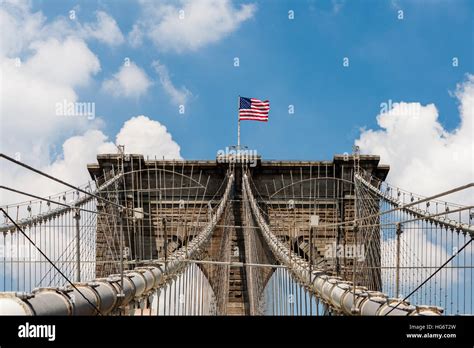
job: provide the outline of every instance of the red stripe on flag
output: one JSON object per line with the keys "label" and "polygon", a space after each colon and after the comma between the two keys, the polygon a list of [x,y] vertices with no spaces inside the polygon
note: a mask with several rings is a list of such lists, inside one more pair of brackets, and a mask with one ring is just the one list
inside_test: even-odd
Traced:
{"label": "red stripe on flag", "polygon": [[248,114],[243,114],[239,115],[239,118],[242,117],[248,117],[263,118],[268,118],[268,116],[266,115],[258,116],[260,115]]}
{"label": "red stripe on flag", "polygon": [[268,122],[268,116],[270,108],[269,101],[267,100],[263,101],[258,99],[253,98],[249,98],[251,102],[250,104],[250,108],[244,109],[239,109],[239,120],[250,120],[264,122]]}
{"label": "red stripe on flag", "polygon": [[248,120],[257,121],[264,122],[268,122],[268,118],[263,119],[257,118],[240,118],[240,120]]}
{"label": "red stripe on flag", "polygon": [[240,113],[245,112],[249,113],[262,114],[267,114],[269,113],[268,109],[267,111],[251,109],[242,109],[241,108]]}

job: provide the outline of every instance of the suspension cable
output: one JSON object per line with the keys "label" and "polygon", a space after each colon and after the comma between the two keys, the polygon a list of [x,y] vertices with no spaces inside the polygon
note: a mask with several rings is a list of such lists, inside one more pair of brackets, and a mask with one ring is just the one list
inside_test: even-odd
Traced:
{"label": "suspension cable", "polygon": [[10,217],[4,209],[0,207],[0,209],[4,214],[15,226],[23,235],[41,254],[56,270],[59,274],[63,276],[68,283],[91,305],[95,310],[97,313],[97,315],[101,315],[101,313],[99,309],[80,291],[70,280],[49,258],[27,235],[20,226],[18,226],[16,222]]}
{"label": "suspension cable", "polygon": [[399,305],[405,301],[412,295],[417,291],[433,277],[442,269],[453,259],[465,248],[473,241],[473,238],[472,238],[467,242],[454,254],[447,260],[434,272],[426,279],[416,288],[399,302],[389,311],[384,315],[387,315],[397,308]]}
{"label": "suspension cable", "polygon": [[66,182],[51,175],[45,173],[26,164],[16,160],[0,152],[0,157],[2,157],[9,161],[10,161],[16,164],[48,178],[61,184],[71,188],[105,202],[122,209],[129,210],[142,214],[148,215],[148,213],[126,207],[106,199],[95,194],[84,190],[80,188]]}

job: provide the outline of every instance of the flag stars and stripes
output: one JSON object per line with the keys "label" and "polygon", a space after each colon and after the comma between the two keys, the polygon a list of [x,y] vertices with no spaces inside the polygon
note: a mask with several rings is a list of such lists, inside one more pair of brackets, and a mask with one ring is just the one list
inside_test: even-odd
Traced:
{"label": "flag stars and stripes", "polygon": [[240,97],[239,106],[239,120],[252,120],[266,122],[268,121],[268,116],[270,108],[269,101],[267,100],[263,101],[255,98],[250,98]]}

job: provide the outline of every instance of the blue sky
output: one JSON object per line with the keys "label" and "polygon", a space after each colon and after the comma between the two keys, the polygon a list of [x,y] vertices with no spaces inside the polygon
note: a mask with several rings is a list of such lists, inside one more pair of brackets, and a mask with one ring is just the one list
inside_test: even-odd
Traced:
{"label": "blue sky", "polygon": [[[439,111],[439,119],[446,129],[453,129],[459,124],[458,103],[450,94],[466,74],[474,72],[473,36],[474,3],[467,1],[387,1],[363,0],[359,1],[341,1],[338,11],[334,1],[258,1],[256,14],[222,39],[191,52],[181,53],[163,50],[149,43],[135,49],[126,44],[112,49],[93,41],[88,45],[99,58],[102,70],[94,77],[98,81],[115,72],[127,56],[151,77],[157,78],[151,64],[156,58],[166,65],[175,86],[186,86],[193,96],[187,104],[185,114],[181,115],[158,83],[137,100],[114,98],[90,86],[79,92],[79,100],[95,100],[97,113],[106,121],[104,132],[112,138],[120,129],[124,121],[135,115],[143,114],[164,124],[180,147],[183,158],[212,159],[218,149],[236,143],[236,108],[238,95],[270,99],[270,123],[242,122],[242,143],[258,150],[265,158],[286,159],[330,159],[334,153],[349,151],[361,127],[377,128],[375,116],[380,112],[380,104],[389,100],[435,104]],[[124,34],[129,32],[140,13],[140,5],[132,1],[73,1],[33,2],[35,10],[41,10],[49,19],[64,15],[74,6],[78,6],[78,17],[83,21],[93,20],[95,10],[103,10],[113,17]],[[459,67],[452,67],[452,57],[459,57]],[[240,58],[240,68],[233,67],[234,56]],[[290,103],[295,106],[295,115],[287,114]],[[349,67],[342,67],[343,57],[349,57]],[[295,12],[294,20],[287,19],[289,9]],[[399,9],[404,10],[404,20],[397,19]]]}
{"label": "blue sky", "polygon": [[[218,150],[236,144],[238,95],[271,100],[269,123],[242,121],[242,144],[258,151],[264,159],[331,160],[335,153],[350,152],[355,141],[363,152],[380,155],[383,163],[390,164],[389,183],[426,196],[474,181],[474,2],[467,0],[362,0],[276,1],[184,0],[147,2],[143,0],[23,1],[2,0],[0,7],[0,84],[0,151],[73,184],[80,185],[90,179],[86,164],[94,162],[98,152],[116,152],[115,144],[125,144],[129,151],[188,159],[214,159]],[[0,172],[2,185],[45,196],[59,192],[65,188],[3,163]],[[57,112],[55,105],[63,100],[94,103],[96,118],[73,117]],[[464,192],[451,201],[472,206],[472,192]],[[25,198],[2,193],[0,202],[13,203]],[[403,102],[388,112],[382,112],[381,103]],[[185,19],[177,20],[178,11],[186,8]],[[76,20],[67,19],[71,10],[75,10]],[[407,112],[402,105],[414,107],[417,112]],[[178,113],[180,103],[185,104],[185,114]],[[123,67],[126,57],[133,63],[130,67]],[[288,114],[289,105],[294,105],[295,114]],[[343,67],[343,58],[349,58],[349,66]],[[234,58],[239,58],[239,67],[234,66]],[[294,19],[289,19],[289,11],[294,11]],[[453,58],[458,59],[458,66],[453,66]]]}
{"label": "blue sky", "polygon": [[[116,152],[116,144],[125,144],[125,151],[166,158],[214,159],[218,151],[237,142],[237,95],[270,100],[269,123],[242,121],[242,144],[256,150],[264,159],[331,160],[334,154],[350,152],[355,142],[363,153],[380,155],[382,162],[391,166],[388,180],[393,184],[420,194],[427,194],[471,182],[474,177],[474,29],[474,2],[467,0],[354,0],[282,1],[180,0],[22,1],[4,0],[0,9],[0,60],[4,79],[9,85],[1,91],[1,151],[78,185],[90,179],[85,165],[96,161],[97,153]],[[89,103],[96,107],[93,119],[58,112],[55,106],[64,100],[76,104]],[[20,176],[10,168],[2,171],[5,182],[29,182],[32,190],[44,186]],[[392,101],[393,107],[387,111],[381,106]]]}

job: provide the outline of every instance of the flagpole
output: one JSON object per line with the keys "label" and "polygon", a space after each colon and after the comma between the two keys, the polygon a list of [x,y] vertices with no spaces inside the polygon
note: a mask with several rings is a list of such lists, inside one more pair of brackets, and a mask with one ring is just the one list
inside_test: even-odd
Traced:
{"label": "flagpole", "polygon": [[240,105],[240,96],[239,94],[238,101],[238,141],[237,146],[239,151],[240,149],[240,117],[239,113]]}

